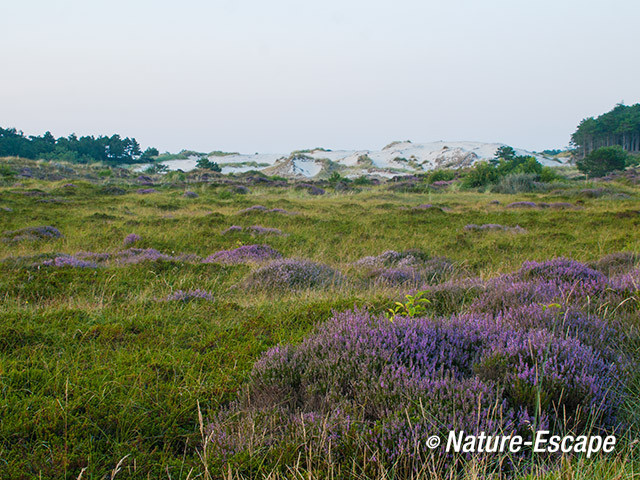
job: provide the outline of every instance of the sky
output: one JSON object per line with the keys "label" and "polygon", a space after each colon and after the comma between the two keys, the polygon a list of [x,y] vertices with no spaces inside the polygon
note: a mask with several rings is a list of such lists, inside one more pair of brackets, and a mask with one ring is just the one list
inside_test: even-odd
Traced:
{"label": "sky", "polygon": [[143,145],[174,153],[182,149],[274,153],[314,147],[337,149],[378,149],[396,139],[418,142],[461,140],[499,142],[535,151],[566,146],[581,119],[602,114],[618,103],[640,103],[640,63],[638,59],[640,4],[637,0],[322,0],[177,0],[24,0],[0,2],[0,128],[14,127],[30,135],[51,131],[56,136],[117,134],[134,137]]}

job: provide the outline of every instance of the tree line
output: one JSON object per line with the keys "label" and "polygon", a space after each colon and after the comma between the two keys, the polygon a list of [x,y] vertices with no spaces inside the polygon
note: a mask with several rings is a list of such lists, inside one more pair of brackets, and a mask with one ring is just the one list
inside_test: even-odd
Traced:
{"label": "tree line", "polygon": [[616,105],[612,110],[595,118],[591,117],[582,120],[570,139],[576,147],[577,153],[580,158],[584,158],[592,152],[602,147],[620,146],[624,150],[631,153],[640,152],[640,103],[629,106],[621,104]]}
{"label": "tree line", "polygon": [[44,159],[86,164],[100,162],[116,165],[148,162],[160,154],[156,148],[149,147],[143,152],[135,138],[123,137],[117,134],[109,136],[84,136],[78,137],[74,134],[56,139],[49,131],[40,136],[25,136],[22,131],[11,128],[4,129],[0,127],[0,157],[13,156],[31,159]]}

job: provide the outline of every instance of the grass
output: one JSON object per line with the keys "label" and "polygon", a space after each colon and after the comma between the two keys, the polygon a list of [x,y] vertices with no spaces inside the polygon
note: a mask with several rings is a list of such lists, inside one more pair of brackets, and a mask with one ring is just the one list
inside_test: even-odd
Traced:
{"label": "grass", "polygon": [[[235,398],[256,359],[268,348],[282,342],[297,342],[335,311],[363,305],[382,313],[402,292],[354,280],[328,289],[277,293],[245,292],[240,284],[253,267],[248,265],[227,266],[162,262],[94,269],[34,268],[6,261],[0,264],[0,478],[109,478],[116,469],[115,478],[238,478],[234,472],[204,470],[199,414],[206,420]],[[197,184],[156,186],[158,193],[140,196],[130,181],[99,177],[92,172],[92,177],[72,176],[76,188],[64,188],[67,178],[51,179],[7,179],[0,188],[0,213],[0,232],[31,226],[53,225],[64,234],[64,238],[46,242],[0,243],[0,259],[59,253],[120,251],[125,235],[135,233],[143,237],[137,247],[204,256],[242,244],[267,243],[287,257],[307,258],[349,273],[350,264],[363,256],[418,247],[432,256],[445,256],[471,275],[487,277],[517,269],[524,260],[542,260],[562,256],[588,262],[617,251],[640,251],[640,188],[613,183],[605,186],[630,197],[581,198],[578,191],[591,186],[577,182],[557,193],[510,195],[458,191],[426,194],[389,192],[385,185],[313,196],[292,188],[252,186],[250,195],[221,195],[226,185]],[[611,458],[569,459],[555,470],[533,474],[529,478],[638,478],[638,455],[632,450]],[[178,289],[201,289],[214,292],[215,302],[168,303],[155,301]],[[257,224],[280,229],[289,236],[254,238],[247,234],[221,235],[221,231],[234,224],[245,227]],[[505,209],[507,203],[524,200],[538,202],[580,201],[578,210]],[[515,235],[503,232],[464,232],[465,224],[521,225],[528,233]],[[240,217],[236,212],[256,204],[299,212],[295,215],[254,213]],[[323,478],[318,474],[293,467],[270,478]],[[128,193],[114,197],[101,193],[102,182],[116,182]],[[425,202],[443,207],[439,210],[410,210]],[[483,477],[471,463],[464,478]],[[182,198],[185,188],[199,193],[196,199]],[[30,190],[42,190],[43,196],[24,195]],[[392,478],[392,472],[379,472],[378,478]],[[43,198],[57,199],[55,203],[42,203]]]}

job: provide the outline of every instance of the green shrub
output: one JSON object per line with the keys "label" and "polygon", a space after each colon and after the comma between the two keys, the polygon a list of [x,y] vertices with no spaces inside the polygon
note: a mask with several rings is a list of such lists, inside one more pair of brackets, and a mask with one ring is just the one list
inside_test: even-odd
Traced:
{"label": "green shrub", "polygon": [[[522,174],[533,175],[535,180],[546,181],[552,181],[558,178],[552,170],[538,162],[536,158],[532,156],[517,156],[511,147],[501,147],[496,153],[496,157],[488,162],[479,162],[475,164],[473,168],[469,170],[463,178],[462,186],[468,188],[476,188],[498,183],[503,179],[509,175],[515,175]],[[509,180],[504,186],[508,191],[512,188],[514,180]],[[518,188],[526,188],[522,185],[523,177],[518,180],[521,184]],[[531,190],[516,190],[519,191],[533,191]]]}
{"label": "green shrub", "polygon": [[373,183],[371,179],[364,175],[363,175],[353,180],[353,185],[359,186],[370,185]]}
{"label": "green shrub", "polygon": [[186,175],[183,171],[179,170],[175,170],[167,173],[164,178],[168,181],[185,181],[186,179]]}
{"label": "green shrub", "polygon": [[547,183],[559,180],[562,178],[553,168],[546,166],[541,169],[539,176],[539,181]]}
{"label": "green shrub", "polygon": [[17,173],[16,171],[15,171],[10,167],[8,165],[0,164],[0,176],[10,178],[14,177]]}
{"label": "green shrub", "polygon": [[437,181],[450,181],[455,179],[458,171],[451,169],[438,169],[430,172],[427,176],[427,183],[431,184]]}
{"label": "green shrub", "polygon": [[576,163],[578,170],[588,175],[595,177],[600,177],[616,170],[624,170],[628,160],[629,154],[620,146],[613,146],[609,147],[602,147],[595,150],[590,153],[584,158],[577,161]]}
{"label": "green shrub", "polygon": [[528,193],[536,191],[540,189],[540,187],[537,181],[537,175],[530,173],[511,173],[500,180],[500,182],[491,190],[497,193],[509,194],[524,193]]}
{"label": "green shrub", "polygon": [[345,183],[349,183],[352,181],[351,180],[347,178],[342,176],[339,172],[335,171],[328,177],[328,182],[332,184]]}
{"label": "green shrub", "polygon": [[201,157],[197,162],[196,166],[200,169],[204,169],[209,170],[216,172],[220,172],[222,171],[220,167],[217,162],[214,162],[210,161],[207,157]]}
{"label": "green shrub", "polygon": [[500,177],[497,169],[492,165],[485,161],[479,162],[470,170],[466,174],[463,178],[462,183],[463,187],[468,188],[476,188],[485,186],[491,184],[496,183]]}

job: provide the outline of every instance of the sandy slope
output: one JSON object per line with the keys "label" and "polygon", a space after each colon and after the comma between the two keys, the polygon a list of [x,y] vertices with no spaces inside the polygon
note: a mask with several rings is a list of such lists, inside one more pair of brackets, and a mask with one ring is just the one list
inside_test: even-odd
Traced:
{"label": "sandy slope", "polygon": [[[328,174],[332,171],[338,171],[344,175],[352,177],[362,175],[389,177],[396,175],[406,175],[441,168],[458,168],[470,166],[479,161],[493,158],[497,149],[504,144],[463,141],[449,142],[412,143],[413,142],[395,142],[379,150],[350,151],[346,150],[333,151],[315,150],[287,155],[277,154],[241,154],[209,158],[222,165],[223,173],[240,172],[250,170],[260,170],[267,174],[301,178],[311,178]],[[180,169],[187,171],[195,168],[196,158],[187,160],[178,160],[166,162],[170,169]],[[563,165],[559,161],[537,154],[516,148],[517,155],[533,155],[544,165],[553,166]]]}

